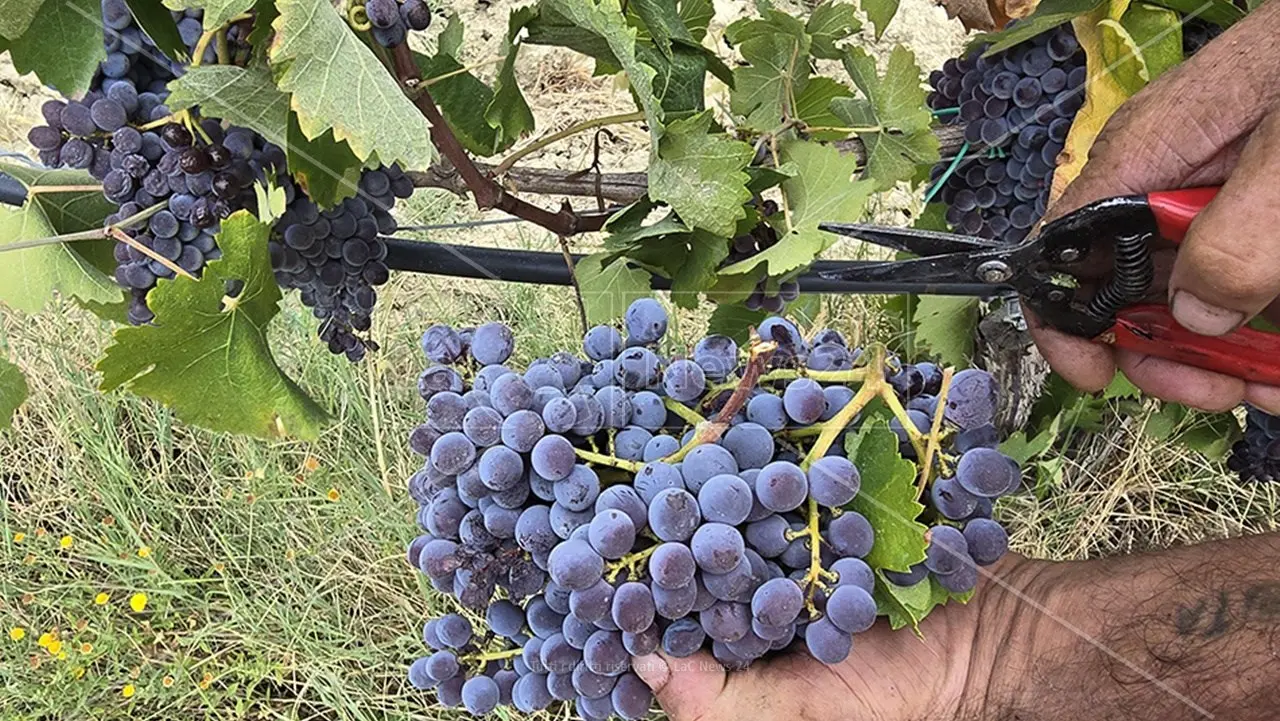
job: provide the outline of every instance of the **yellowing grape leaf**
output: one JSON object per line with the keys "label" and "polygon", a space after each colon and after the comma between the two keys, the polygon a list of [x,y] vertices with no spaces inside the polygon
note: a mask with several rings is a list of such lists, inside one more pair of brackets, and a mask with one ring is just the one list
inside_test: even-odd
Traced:
{"label": "yellowing grape leaf", "polygon": [[630,266],[625,259],[615,259],[606,266],[604,262],[610,258],[610,253],[599,253],[583,257],[575,266],[575,273],[589,324],[606,323],[621,317],[633,301],[650,295],[650,273]]}
{"label": "yellowing grape leaf", "polygon": [[[16,309],[32,313],[41,311],[55,290],[82,300],[109,303],[120,301],[123,292],[107,273],[113,264],[110,260],[111,241],[101,240],[51,244],[11,251],[3,250],[6,244],[102,227],[103,219],[113,210],[99,191],[31,193],[22,208],[0,205],[0,301]],[[84,171],[37,169],[13,163],[0,163],[0,170],[14,177],[26,187],[80,185],[92,181]]]}
{"label": "yellowing grape leaf", "polygon": [[299,125],[307,138],[316,138],[332,127],[335,140],[345,140],[358,159],[367,161],[375,154],[384,165],[398,161],[407,168],[428,168],[434,157],[429,125],[368,47],[358,39],[335,8],[324,0],[279,0],[280,15],[272,25],[277,33],[268,53],[280,89],[291,94],[291,106],[298,113]]}
{"label": "yellowing grape leaf", "polygon": [[278,312],[281,293],[273,277],[266,245],[271,226],[258,222],[248,211],[239,211],[223,222],[217,240],[224,257],[208,264],[200,279],[161,280],[147,298],[156,319],[155,325],[121,328],[97,366],[103,391],[121,387],[169,406],[184,421],[217,431],[247,434],[265,438],[294,437],[313,440],[330,419],[327,413],[278,367],[267,342],[267,325]]}
{"label": "yellowing grape leaf", "polygon": [[722,269],[721,275],[753,273],[761,264],[765,265],[770,276],[779,276],[808,265],[837,239],[834,235],[818,230],[818,224],[825,222],[854,222],[861,218],[865,205],[874,185],[871,181],[853,179],[858,170],[858,160],[851,155],[841,154],[835,147],[799,140],[792,140],[781,144],[780,162],[794,164],[795,175],[783,181],[781,187],[786,200],[787,212],[775,214],[770,220],[779,233],[779,242],[761,253]]}
{"label": "yellowing grape leaf", "polygon": [[8,49],[15,69],[20,73],[34,72],[43,83],[54,87],[69,97],[79,97],[87,90],[100,62],[106,57],[103,42],[100,0],[47,0],[39,5],[24,32],[5,43],[0,43],[0,50]]}
{"label": "yellowing grape leaf", "polygon": [[752,146],[719,133],[711,133],[712,111],[705,111],[689,118],[672,122],[666,129],[659,143],[657,155],[648,172],[650,199],[669,204],[686,224],[726,238],[733,232],[737,221],[745,216],[744,204],[752,197],[746,186],[750,178],[744,170],[755,154]]}
{"label": "yellowing grape leaf", "polygon": [[1120,16],[1116,6],[1112,5],[1111,16],[1099,22],[1103,54],[1111,75],[1131,96],[1183,59],[1181,20],[1178,14],[1170,10],[1150,6],[1143,3],[1131,4]]}
{"label": "yellowing grape leaf", "polygon": [[1086,101],[1074,119],[1054,174],[1049,198],[1050,204],[1058,199],[1069,184],[1079,175],[1089,156],[1089,151],[1106,122],[1130,95],[1107,70],[1107,65],[1102,49],[1101,31],[1098,24],[1107,17],[1107,7],[1101,7],[1090,14],[1073,20],[1073,25],[1077,38],[1085,52],[1089,80],[1086,86]]}
{"label": "yellowing grape leaf", "polygon": [[14,413],[28,397],[28,386],[24,375],[19,367],[8,360],[0,359],[0,428],[10,429]]}
{"label": "yellowing grape leaf", "polygon": [[848,456],[858,468],[862,479],[861,491],[846,507],[863,515],[870,523],[875,532],[875,543],[865,559],[874,570],[905,571],[925,558],[925,526],[917,520],[925,507],[916,500],[916,465],[900,456],[898,437],[882,418],[868,418],[857,432],[848,434],[845,445]]}
{"label": "yellowing grape leaf", "polygon": [[909,179],[915,174],[918,166],[929,166],[937,162],[939,157],[939,141],[931,131],[932,116],[925,104],[926,92],[922,83],[920,70],[911,51],[898,44],[892,51],[883,76],[876,74],[876,61],[861,48],[852,49],[843,59],[844,67],[865,99],[836,99],[831,103],[832,111],[850,126],[868,129],[858,134],[867,151],[866,177],[875,182],[876,190],[886,190],[898,182]]}

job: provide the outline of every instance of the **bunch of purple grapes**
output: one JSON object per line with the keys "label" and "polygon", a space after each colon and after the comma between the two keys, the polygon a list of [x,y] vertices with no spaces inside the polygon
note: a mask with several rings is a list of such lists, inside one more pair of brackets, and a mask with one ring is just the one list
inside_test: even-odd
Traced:
{"label": "bunch of purple grapes", "polygon": [[[742,668],[766,654],[797,646],[827,664],[847,659],[856,636],[875,624],[875,584],[930,582],[962,594],[976,587],[979,566],[996,562],[1007,549],[1007,534],[991,517],[993,500],[1019,486],[1017,465],[996,450],[996,387],[989,373],[968,369],[955,375],[943,411],[956,464],[954,476],[936,481],[924,519],[931,523],[927,558],[911,570],[880,575],[865,560],[877,541],[869,520],[848,506],[861,492],[862,475],[840,441],[805,470],[791,435],[829,420],[854,397],[853,388],[803,377],[807,371],[852,369],[861,356],[836,330],[823,330],[808,339],[786,318],[772,317],[759,324],[759,337],[777,343],[772,366],[795,369],[798,377],[757,386],[719,441],[690,446],[697,430],[670,407],[678,404],[710,416],[725,405],[743,370],[739,346],[727,336],[707,335],[686,358],[662,354],[669,316],[658,301],[642,298],[626,310],[623,333],[610,325],[595,326],[583,338],[582,353],[560,352],[515,369],[513,333],[499,322],[461,330],[435,324],[422,337],[422,349],[432,365],[418,379],[427,419],[410,434],[410,447],[428,460],[408,482],[423,533],[408,546],[408,561],[464,606],[482,612],[489,631],[482,636],[456,613],[428,622],[422,636],[433,652],[411,664],[408,680],[418,689],[436,689],[440,701],[482,715],[505,703],[530,713],[559,701],[573,702],[581,719],[640,718],[648,713],[652,696],[631,669],[631,659],[657,651],[684,658],[704,649],[728,668]],[[930,430],[944,373],[932,363],[895,363],[889,380],[918,430]],[[823,585],[810,585],[813,551],[807,533],[810,504],[816,508]],[[634,473],[596,462],[593,452],[636,463]],[[906,431],[894,423],[903,448],[911,449]]]}
{"label": "bunch of purple grapes", "polygon": [[1069,23],[1006,50],[983,58],[986,47],[978,47],[959,58],[950,59],[928,78],[934,90],[928,97],[928,105],[936,111],[950,111],[942,121],[964,126],[965,139],[977,152],[952,169],[947,158],[932,168],[931,183],[942,183],[940,198],[947,207],[946,221],[959,232],[1014,244],[1022,241],[1044,214],[1053,174],[1074,117],[1084,103],[1087,73],[1084,55]]}
{"label": "bunch of purple grapes", "polygon": [[[799,295],[799,283],[794,280],[782,281],[776,292],[770,293],[768,289],[769,276],[765,272],[759,279],[755,288],[744,301],[744,306],[750,310],[764,310],[771,313],[779,313],[784,309],[787,302],[794,301]],[[762,221],[755,226],[747,233],[731,239],[729,253],[723,265],[730,265],[753,257],[777,244],[779,237],[776,230]],[[772,200],[764,200],[761,205],[762,212],[765,217],[771,216],[778,211],[776,202]]]}
{"label": "bunch of purple grapes", "polygon": [[387,248],[380,235],[395,233],[397,225],[390,212],[397,198],[406,198],[414,192],[412,182],[397,165],[364,171],[359,181],[357,194],[326,210],[321,209],[310,199],[299,193],[277,224],[278,237],[270,242],[269,249],[276,280],[282,288],[299,290],[302,301],[322,323],[317,334],[333,354],[344,354],[353,362],[361,360],[369,350],[376,350],[376,343],[357,334],[369,330],[377,297],[375,287],[387,283],[390,273],[385,261]]}
{"label": "bunch of purple grapes", "polygon": [[1234,444],[1227,465],[1230,470],[1237,473],[1241,481],[1280,482],[1280,416],[1273,415],[1249,405],[1246,411],[1246,421],[1243,438]]}
{"label": "bunch of purple grapes", "polygon": [[[159,203],[165,206],[147,219],[123,228],[135,241],[188,273],[199,274],[206,263],[221,256],[214,240],[220,221],[238,209],[256,207],[252,183],[270,177],[283,185],[288,200],[297,192],[285,173],[285,153],[246,128],[224,128],[217,120],[207,119],[198,125],[199,137],[178,123],[147,129],[148,124],[169,116],[167,83],[182,73],[182,66],[162,54],[138,27],[124,0],[102,0],[106,53],[88,93],[81,100],[50,100],[41,108],[46,124],[31,128],[28,137],[47,166],[86,169],[102,184],[105,197],[119,207],[105,222],[114,225]],[[132,324],[149,323],[154,317],[145,299],[159,278],[174,278],[175,270],[132,245],[120,241],[115,248],[117,282],[131,293],[127,317]],[[199,39],[200,11],[173,14],[184,40],[191,49]]]}
{"label": "bunch of purple grapes", "polygon": [[432,18],[431,10],[424,0],[366,0],[364,7],[372,29],[372,35],[378,44],[387,48],[393,48],[404,43],[410,30],[419,31],[426,30],[430,25]]}

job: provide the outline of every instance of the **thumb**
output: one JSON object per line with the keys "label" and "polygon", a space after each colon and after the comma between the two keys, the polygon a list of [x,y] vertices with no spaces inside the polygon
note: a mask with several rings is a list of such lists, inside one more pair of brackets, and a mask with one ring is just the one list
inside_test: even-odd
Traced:
{"label": "thumb", "polygon": [[662,654],[651,654],[632,659],[632,670],[652,690],[660,705],[672,721],[716,721],[711,714],[724,688],[727,676],[724,667],[704,651],[685,658],[675,658]]}
{"label": "thumb", "polygon": [[1230,332],[1264,309],[1280,294],[1280,186],[1275,182],[1280,175],[1280,113],[1273,112],[1260,123],[1244,147],[1239,162],[1220,192],[1193,223],[1178,252],[1170,280],[1170,303],[1173,315],[1186,328],[1201,335],[1216,336]]}

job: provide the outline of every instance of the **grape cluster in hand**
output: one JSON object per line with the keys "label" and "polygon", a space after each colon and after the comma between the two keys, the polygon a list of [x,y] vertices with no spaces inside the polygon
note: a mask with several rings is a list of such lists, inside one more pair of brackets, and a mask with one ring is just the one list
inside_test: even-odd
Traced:
{"label": "grape cluster in hand", "polygon": [[362,359],[368,350],[377,350],[374,342],[357,334],[370,330],[372,313],[377,297],[376,288],[389,280],[389,270],[385,262],[387,247],[379,236],[396,232],[396,223],[390,212],[397,198],[406,198],[414,192],[412,182],[397,165],[364,171],[358,183],[358,193],[331,208],[322,210],[300,193],[277,224],[278,237],[270,242],[269,251],[277,282],[283,288],[299,289],[302,302],[322,321],[318,334],[334,354],[345,354],[352,362]]}
{"label": "grape cluster in hand", "polygon": [[[848,658],[856,636],[875,623],[877,573],[865,560],[877,541],[870,521],[847,506],[862,492],[862,472],[844,453],[843,433],[827,454],[803,469],[800,446],[812,441],[786,439],[832,417],[855,396],[851,387],[802,377],[809,370],[850,370],[861,355],[834,329],[807,338],[786,318],[770,317],[757,328],[760,337],[778,344],[773,367],[800,370],[796,379],[769,381],[754,390],[719,441],[694,446],[679,458],[673,457],[697,432],[666,404],[681,404],[710,418],[725,404],[742,372],[743,355],[733,339],[715,334],[701,339],[687,355],[663,352],[669,319],[661,303],[643,298],[625,312],[623,330],[602,324],[587,331],[581,350],[534,359],[520,371],[511,330],[498,322],[460,330],[439,323],[426,330],[420,344],[430,364],[417,383],[426,404],[426,421],[411,432],[409,446],[427,460],[408,482],[423,533],[408,546],[408,561],[428,576],[432,585],[485,617],[483,635],[457,613],[427,622],[423,638],[434,651],[413,663],[408,678],[418,689],[435,689],[441,702],[484,715],[502,703],[530,713],[560,701],[571,702],[582,719],[640,718],[648,712],[652,696],[630,669],[631,658],[657,651],[681,658],[704,649],[729,668],[742,668],[760,657],[796,646],[829,665]],[[955,376],[943,412],[956,471],[926,495],[929,549],[927,559],[878,583],[935,583],[958,594],[975,588],[979,565],[996,562],[1008,546],[1003,527],[991,520],[992,502],[1021,481],[1015,464],[995,450],[996,388],[990,374],[968,369]],[[889,381],[918,428],[929,431],[944,373],[932,364],[895,364]],[[814,556],[806,529],[815,521],[823,586],[810,585]],[[592,452],[635,463],[633,472],[594,462]],[[901,426],[895,426],[909,455],[915,452]]]}
{"label": "grape cluster in hand", "polygon": [[371,26],[372,35],[378,44],[387,48],[393,48],[404,43],[410,30],[419,31],[426,30],[430,25],[432,17],[430,8],[424,0],[366,0],[364,8]]}
{"label": "grape cluster in hand", "polygon": [[943,180],[952,162],[948,158],[932,168],[931,183],[943,182],[939,197],[947,207],[946,221],[959,232],[1009,243],[1020,243],[1044,214],[1054,170],[1074,118],[1085,101],[1086,61],[1069,23],[989,57],[983,57],[986,47],[982,45],[959,58],[949,59],[928,78],[934,90],[928,97],[928,105],[935,110],[958,109],[955,113],[941,117],[944,122],[962,125],[973,156],[964,160]]}

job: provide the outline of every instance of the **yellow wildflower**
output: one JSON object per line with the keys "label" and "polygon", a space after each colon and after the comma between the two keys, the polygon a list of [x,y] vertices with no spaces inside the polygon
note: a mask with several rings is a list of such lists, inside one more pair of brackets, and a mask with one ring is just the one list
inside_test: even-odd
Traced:
{"label": "yellow wildflower", "polygon": [[339,500],[340,496],[339,491],[335,488],[330,488],[327,493],[327,498],[331,501],[335,501]]}
{"label": "yellow wildflower", "polygon": [[60,641],[55,638],[45,647],[50,655],[58,655],[62,650],[62,645]]}
{"label": "yellow wildflower", "polygon": [[99,592],[94,599],[94,603],[100,606],[105,605],[109,602],[110,598],[108,594],[104,592]]}
{"label": "yellow wildflower", "polygon": [[47,648],[57,639],[56,635],[50,632],[45,632],[38,639],[38,645],[43,648]]}
{"label": "yellow wildflower", "polygon": [[60,651],[56,656],[57,660],[62,661],[67,660],[68,656],[67,651]]}
{"label": "yellow wildflower", "polygon": [[176,680],[170,675],[166,675],[162,680],[163,687],[169,688],[173,686]]}
{"label": "yellow wildflower", "polygon": [[69,549],[73,546],[74,540],[71,535],[65,535],[59,540],[59,544],[62,549]]}
{"label": "yellow wildflower", "polygon": [[26,635],[25,629],[21,627],[14,627],[9,630],[9,637],[12,641],[17,642],[23,640]]}
{"label": "yellow wildflower", "polygon": [[13,541],[16,543],[21,543],[26,539],[26,534],[22,532],[16,532],[13,537]]}
{"label": "yellow wildflower", "polygon": [[77,667],[73,669],[72,674],[73,678],[77,679],[77,680],[81,678],[85,675],[86,671],[84,667]]}
{"label": "yellow wildflower", "polygon": [[36,532],[36,538],[40,538],[46,535],[46,530],[42,527],[37,527]]}
{"label": "yellow wildflower", "polygon": [[136,690],[134,684],[129,683],[131,684],[127,684],[122,688],[121,693],[124,698],[131,698],[135,694]]}
{"label": "yellow wildflower", "polygon": [[80,653],[85,654],[90,654],[93,650],[93,644],[86,642],[81,644],[80,649]]}
{"label": "yellow wildflower", "polygon": [[140,558],[146,558],[150,557],[152,550],[150,546],[144,546],[138,549],[137,554]]}
{"label": "yellow wildflower", "polygon": [[129,604],[134,612],[139,613],[145,609],[147,605],[147,594],[139,592],[132,595],[130,598]]}
{"label": "yellow wildflower", "polygon": [[308,456],[303,463],[303,471],[310,472],[317,470],[321,465],[318,460],[312,456]]}

